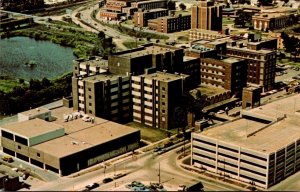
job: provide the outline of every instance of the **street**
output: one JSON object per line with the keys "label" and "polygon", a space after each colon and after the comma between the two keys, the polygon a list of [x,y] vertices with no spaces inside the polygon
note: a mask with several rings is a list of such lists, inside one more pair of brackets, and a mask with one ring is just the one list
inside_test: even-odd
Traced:
{"label": "street", "polygon": [[[100,187],[94,190],[108,190],[124,184],[130,183],[135,180],[145,182],[150,181],[155,182],[159,182],[158,172],[159,164],[160,168],[161,182],[168,186],[173,187],[174,190],[181,184],[189,185],[200,181],[203,183],[205,190],[237,190],[240,188],[234,188],[223,183],[219,183],[213,179],[209,180],[197,174],[183,170],[176,164],[177,154],[176,152],[182,147],[178,147],[164,154],[155,157],[152,153],[142,154],[136,158],[129,158],[124,161],[120,162],[115,165],[110,165],[104,170],[103,168],[74,178],[70,178],[64,177],[57,180],[49,182],[42,186],[33,187],[30,190],[46,191],[51,190],[59,191],[66,190],[82,190],[88,184],[96,182],[100,184]],[[125,172],[129,174],[112,182],[106,184],[102,184],[102,179],[109,177],[113,177],[114,173],[119,173],[121,172]]]}

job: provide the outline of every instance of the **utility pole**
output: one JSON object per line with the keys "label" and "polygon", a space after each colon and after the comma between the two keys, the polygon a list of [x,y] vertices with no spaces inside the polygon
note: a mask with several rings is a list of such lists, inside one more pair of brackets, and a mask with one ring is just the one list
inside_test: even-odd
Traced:
{"label": "utility pole", "polygon": [[160,168],[160,162],[159,164],[158,174],[159,180],[159,185],[161,183],[161,179]]}
{"label": "utility pole", "polygon": [[225,157],[224,159],[224,163],[223,161],[224,165],[224,168],[223,166],[224,172],[223,176],[224,178],[224,182],[225,180]]}

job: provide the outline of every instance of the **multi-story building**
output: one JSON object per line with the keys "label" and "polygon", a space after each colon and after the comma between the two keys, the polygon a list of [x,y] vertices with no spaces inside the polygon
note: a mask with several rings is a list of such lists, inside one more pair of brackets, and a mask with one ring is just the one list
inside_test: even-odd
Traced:
{"label": "multi-story building", "polygon": [[[140,139],[140,131],[136,129],[99,118],[93,118],[93,122],[86,122],[80,118],[80,113],[76,112],[69,108],[61,107],[51,110],[52,118],[52,122],[48,122],[40,119],[33,119],[20,122],[1,125],[1,147],[5,153],[30,164],[37,167],[36,169],[42,169],[56,173],[62,176],[68,175],[109,159],[122,154],[129,152],[138,148]],[[63,116],[71,117],[66,121]]]}
{"label": "multi-story building", "polygon": [[241,97],[243,87],[247,86],[247,61],[244,59],[240,59],[229,57],[227,58],[201,58],[200,62],[201,76],[201,84],[205,84],[226,89],[226,90],[230,90],[232,95],[240,95]]}
{"label": "multi-story building", "polygon": [[76,76],[72,77],[73,108],[76,110],[84,112],[84,113],[114,121],[122,123],[132,120],[132,106],[130,88],[130,76],[121,76],[108,73],[101,73],[103,74],[94,75],[86,77]]}
{"label": "multi-story building", "polygon": [[147,10],[161,8],[167,8],[167,0],[146,0],[148,1],[133,2],[131,3],[131,7],[138,8],[139,10],[139,8]]}
{"label": "multi-story building", "polygon": [[300,103],[295,101],[300,99],[300,94],[297,95],[246,111],[242,111],[242,117],[234,121],[225,123],[198,133],[192,133],[192,147],[191,164],[196,167],[204,169],[224,176],[230,179],[235,179],[248,184],[266,188],[276,184],[300,170],[300,120],[299,115]]}
{"label": "multi-story building", "polygon": [[189,79],[187,81],[189,84],[189,88],[193,88],[200,84],[200,59],[198,58],[186,56],[184,56],[183,59],[183,69],[181,72],[184,74],[189,75]]}
{"label": "multi-story building", "polygon": [[257,50],[263,49],[276,50],[277,48],[277,39],[271,38],[273,39],[262,40],[255,42],[249,42],[247,43],[247,47],[248,49]]}
{"label": "multi-story building", "polygon": [[171,46],[151,43],[150,44],[146,44],[134,49],[122,51],[113,54],[109,56],[108,60],[109,64],[109,72],[122,75],[132,74],[130,75],[139,75],[144,74],[146,69],[155,68],[159,71],[166,70],[171,73],[177,72],[181,72],[183,67],[182,65],[184,52],[182,48],[178,48]]}
{"label": "multi-story building", "polygon": [[189,32],[189,41],[192,41],[201,39],[208,40],[212,40],[226,37],[229,36],[225,34],[225,31],[224,33],[219,31],[215,31],[200,29],[191,29]]}
{"label": "multi-story building", "polygon": [[187,30],[191,28],[191,15],[182,15],[180,14],[176,16],[170,16],[160,17],[156,19],[148,20],[148,28],[159,32],[166,33],[179,32],[177,31]]}
{"label": "multi-story building", "polygon": [[269,32],[268,37],[274,39],[274,38],[277,39],[277,49],[279,49],[283,50],[284,48],[283,39],[281,37],[281,33],[277,33]]}
{"label": "multi-story building", "polygon": [[107,11],[116,12],[122,12],[122,8],[127,7],[128,3],[123,1],[110,1],[106,3],[106,7]]}
{"label": "multi-story building", "polygon": [[100,16],[102,19],[111,20],[120,20],[122,16],[126,16],[126,13],[115,12],[103,10],[100,11]]}
{"label": "multi-story building", "polygon": [[188,75],[181,75],[171,74],[160,72],[156,73],[138,76],[132,76],[132,85],[133,105],[133,120],[136,122],[147,125],[152,127],[164,129],[171,129],[175,127],[176,120],[175,119],[175,109],[177,105],[179,107],[180,99],[184,91],[185,79],[188,78]]}
{"label": "multi-story building", "polygon": [[79,59],[73,60],[73,76],[88,76],[103,73],[108,71],[108,61],[101,58],[102,57],[92,56],[94,57],[89,57],[87,60],[83,59]]}
{"label": "multi-story building", "polygon": [[276,58],[276,50],[269,50],[265,49],[255,50],[249,49],[245,47],[243,47],[240,44],[238,48],[238,46],[232,47],[234,46],[227,46],[227,51],[226,55],[234,57],[248,60],[247,81],[249,83],[251,83],[259,85],[263,87],[263,91],[267,91],[271,89],[275,82],[275,78]]}
{"label": "multi-story building", "polygon": [[217,53],[218,52],[214,49],[209,48],[204,46],[200,44],[192,44],[190,48],[185,51],[185,55],[188,56],[198,58],[209,58],[207,57],[211,58],[216,57]]}
{"label": "multi-story building", "polygon": [[265,31],[269,30],[280,29],[287,27],[296,23],[297,21],[297,19],[295,19],[294,13],[265,13],[258,15],[254,15],[252,18],[252,23],[254,27],[254,29]]}
{"label": "multi-story building", "polygon": [[194,29],[201,29],[217,31],[222,31],[222,6],[220,5],[214,5],[214,2],[212,1],[201,0],[197,5],[192,6],[192,11],[191,28]]}
{"label": "multi-story building", "polygon": [[157,8],[159,9],[144,10],[140,9],[140,10],[134,13],[134,25],[139,27],[143,27],[148,26],[148,20],[153,19],[155,19],[159,17],[167,16],[168,15],[168,11],[167,9]]}
{"label": "multi-story building", "polygon": [[134,15],[135,12],[139,10],[138,9],[133,7],[123,7],[122,9],[122,13],[124,13],[128,16],[130,16]]}

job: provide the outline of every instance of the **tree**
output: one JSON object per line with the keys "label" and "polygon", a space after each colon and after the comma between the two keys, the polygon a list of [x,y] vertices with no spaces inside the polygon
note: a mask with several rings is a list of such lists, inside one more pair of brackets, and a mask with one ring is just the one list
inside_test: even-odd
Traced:
{"label": "tree", "polygon": [[173,1],[172,0],[168,0],[167,4],[167,8],[170,10],[176,10],[176,3]]}
{"label": "tree", "polygon": [[186,5],[184,3],[180,3],[179,6],[179,7],[181,10],[185,10],[186,9]]}
{"label": "tree", "polygon": [[283,43],[285,48],[285,51],[288,53],[290,53],[292,59],[293,54],[296,59],[296,57],[299,53],[300,45],[300,39],[297,38],[293,36],[291,37],[287,34],[284,32],[281,33],[281,38],[283,39]]}

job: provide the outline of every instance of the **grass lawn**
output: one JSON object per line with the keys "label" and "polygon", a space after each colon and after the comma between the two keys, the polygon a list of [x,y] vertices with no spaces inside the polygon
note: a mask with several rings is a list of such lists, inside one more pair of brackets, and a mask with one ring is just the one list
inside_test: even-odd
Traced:
{"label": "grass lawn", "polygon": [[277,64],[282,64],[298,67],[300,67],[300,62],[296,62],[291,60],[288,58],[286,59],[282,59],[281,61],[279,60],[278,59]]}
{"label": "grass lawn", "polygon": [[17,81],[13,80],[0,80],[0,91],[2,91],[6,93],[10,92],[13,88],[20,85],[21,84]]}
{"label": "grass lawn", "polygon": [[234,19],[232,18],[223,18],[222,23],[224,24],[222,25],[234,24]]}
{"label": "grass lawn", "polygon": [[131,123],[125,124],[128,126],[139,129],[141,132],[141,139],[148,141],[153,143],[154,142],[161,140],[165,138],[167,138],[167,133],[169,132],[156,128],[154,128],[139,124],[140,123],[133,122],[129,122]]}
{"label": "grass lawn", "polygon": [[[134,41],[127,41],[123,42],[123,44],[126,48],[131,49],[136,48],[136,42]],[[141,45],[146,43],[147,42],[141,41],[137,41],[137,46]]]}

